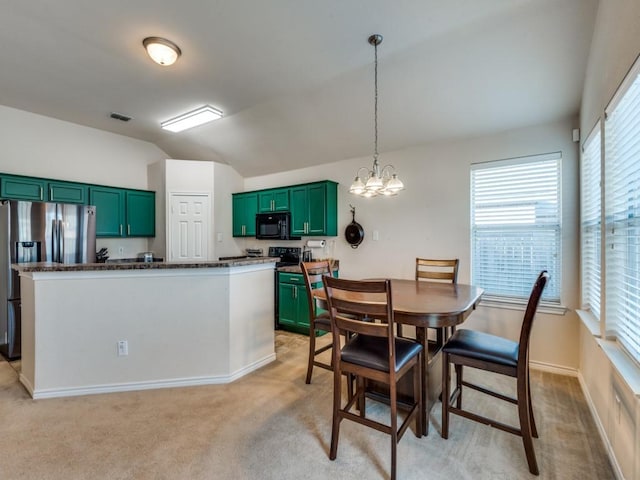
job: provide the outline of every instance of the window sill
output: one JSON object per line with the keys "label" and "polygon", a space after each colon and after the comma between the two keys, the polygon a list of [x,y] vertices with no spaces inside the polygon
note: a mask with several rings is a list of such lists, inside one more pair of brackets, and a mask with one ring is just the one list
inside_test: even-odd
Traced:
{"label": "window sill", "polygon": [[[528,299],[509,299],[497,297],[483,297],[480,304],[482,306],[494,308],[498,308],[521,311],[525,310],[527,305]],[[537,312],[558,315],[564,315],[568,309],[564,306],[558,304],[541,301],[538,306]]]}
{"label": "window sill", "polygon": [[620,347],[615,341],[598,339],[597,342],[605,354],[609,359],[612,365],[636,397],[640,397],[640,368]]}
{"label": "window sill", "polygon": [[583,324],[590,332],[594,337],[601,338],[600,326],[599,321],[595,318],[591,312],[577,309],[576,312]]}

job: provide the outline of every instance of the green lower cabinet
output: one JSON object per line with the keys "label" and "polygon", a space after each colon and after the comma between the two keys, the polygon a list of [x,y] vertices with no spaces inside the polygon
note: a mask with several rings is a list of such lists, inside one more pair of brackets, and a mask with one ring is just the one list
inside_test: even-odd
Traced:
{"label": "green lower cabinet", "polygon": [[279,305],[278,311],[279,321],[281,328],[299,333],[309,334],[309,317],[307,295],[303,274],[279,273],[278,291]]}
{"label": "green lower cabinet", "polygon": [[[280,272],[278,276],[278,321],[281,328],[285,330],[308,335],[310,322],[308,304],[308,298],[303,275],[295,273],[286,273]],[[322,283],[312,284],[312,288],[320,288]],[[319,331],[317,335],[322,335],[327,332]],[[334,271],[334,276],[338,277],[338,272]]]}

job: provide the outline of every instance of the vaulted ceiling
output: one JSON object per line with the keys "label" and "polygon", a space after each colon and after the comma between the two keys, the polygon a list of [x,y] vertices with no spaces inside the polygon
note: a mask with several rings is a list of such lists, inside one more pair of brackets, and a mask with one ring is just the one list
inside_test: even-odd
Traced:
{"label": "vaulted ceiling", "polygon": [[[211,160],[229,164],[244,176],[260,175],[367,155],[373,151],[373,47],[366,42],[369,35],[378,32],[385,37],[379,48],[379,143],[381,152],[441,139],[474,136],[551,121],[577,114],[598,0],[193,0],[182,2],[163,0],[36,0],[24,1],[0,0],[0,104],[152,142],[173,158]],[[207,103],[224,111],[222,119],[178,134],[160,130],[160,122]],[[165,68],[151,62],[141,44],[146,36],[164,36],[179,45],[183,53],[175,65]],[[109,117],[113,111],[134,117],[127,124]]]}

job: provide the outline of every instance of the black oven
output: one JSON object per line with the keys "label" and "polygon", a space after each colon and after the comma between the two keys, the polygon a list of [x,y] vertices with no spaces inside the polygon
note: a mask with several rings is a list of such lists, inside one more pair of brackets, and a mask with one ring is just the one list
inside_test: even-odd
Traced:
{"label": "black oven", "polygon": [[280,212],[278,213],[258,213],[256,216],[256,238],[259,239],[286,240],[290,239],[290,212]]}

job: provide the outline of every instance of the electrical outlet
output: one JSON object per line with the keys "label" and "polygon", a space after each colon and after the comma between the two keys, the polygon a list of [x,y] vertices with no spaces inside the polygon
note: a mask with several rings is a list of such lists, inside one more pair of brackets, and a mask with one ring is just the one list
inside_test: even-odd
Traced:
{"label": "electrical outlet", "polygon": [[126,340],[122,340],[117,342],[117,350],[118,356],[127,356],[128,354],[128,341]]}
{"label": "electrical outlet", "polygon": [[124,251],[124,247],[120,246],[118,249],[118,253],[121,255],[123,255]]}
{"label": "electrical outlet", "polygon": [[217,235],[217,242],[222,242],[223,240],[223,234],[220,232],[218,232]]}
{"label": "electrical outlet", "polygon": [[374,230],[372,234],[373,241],[379,241],[379,232],[378,230]]}

